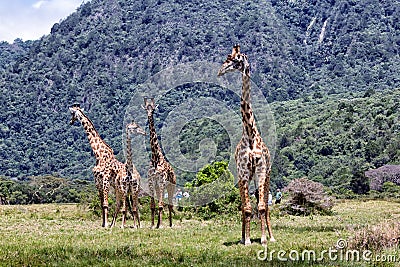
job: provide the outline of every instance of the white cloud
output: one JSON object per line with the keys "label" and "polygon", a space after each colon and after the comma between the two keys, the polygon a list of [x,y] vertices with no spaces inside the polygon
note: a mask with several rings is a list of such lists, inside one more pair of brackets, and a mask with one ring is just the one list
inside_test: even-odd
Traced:
{"label": "white cloud", "polygon": [[32,5],[33,8],[38,9],[46,2],[48,1],[39,1],[35,3]]}
{"label": "white cloud", "polygon": [[20,38],[24,40],[33,40],[38,39],[44,35],[49,34],[52,26],[72,13],[82,4],[83,0],[6,0],[2,0],[0,3],[0,41],[7,41],[11,43],[17,38]]}

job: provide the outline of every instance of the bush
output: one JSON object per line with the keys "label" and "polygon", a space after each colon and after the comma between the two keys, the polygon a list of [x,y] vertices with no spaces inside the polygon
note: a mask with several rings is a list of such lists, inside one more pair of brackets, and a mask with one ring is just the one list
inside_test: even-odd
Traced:
{"label": "bush", "polygon": [[223,161],[207,165],[197,173],[195,180],[190,183],[186,184],[185,192],[189,192],[190,196],[188,200],[184,200],[180,203],[185,205],[184,211],[190,211],[194,212],[203,219],[210,219],[219,214],[228,214],[237,211],[241,204],[239,191],[234,184],[234,178],[232,174],[228,169],[228,163]]}
{"label": "bush", "polygon": [[333,206],[333,198],[328,196],[324,189],[323,185],[320,183],[311,181],[306,178],[299,178],[291,181],[288,186],[283,189],[284,191],[289,193],[288,201],[283,204],[281,208],[283,211],[289,214],[296,215],[327,214],[332,214],[331,210]]}
{"label": "bush", "polygon": [[96,189],[93,182],[84,180],[76,179],[73,180],[65,178],[57,177],[50,175],[45,175],[43,176],[31,176],[26,178],[22,181],[8,178],[0,176],[0,205],[5,204],[33,204],[56,203],[91,203],[93,197],[96,193]]}
{"label": "bush", "polygon": [[400,198],[400,186],[392,182],[384,182],[382,186],[382,194],[384,197],[393,198]]}
{"label": "bush", "polygon": [[[89,203],[89,209],[93,215],[97,217],[101,217],[102,215],[102,208],[99,197],[97,196],[98,197],[94,197],[91,199],[91,203]],[[115,202],[113,196],[113,194],[109,193],[108,202],[108,211],[109,217],[112,217],[114,215],[115,209]]]}
{"label": "bush", "polygon": [[400,186],[392,182],[384,182],[381,187],[381,189],[380,191],[374,190],[370,190],[368,193],[368,197],[372,199],[398,199],[400,198]]}

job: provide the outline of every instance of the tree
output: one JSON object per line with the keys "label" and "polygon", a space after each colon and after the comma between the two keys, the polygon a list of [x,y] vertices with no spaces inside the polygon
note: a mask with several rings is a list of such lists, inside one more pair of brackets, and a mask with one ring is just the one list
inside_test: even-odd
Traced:
{"label": "tree", "polygon": [[355,164],[355,165],[352,170],[352,177],[350,183],[350,188],[354,193],[359,194],[366,194],[370,189],[370,182],[369,178],[365,176],[365,171],[367,167],[364,167],[360,164]]}

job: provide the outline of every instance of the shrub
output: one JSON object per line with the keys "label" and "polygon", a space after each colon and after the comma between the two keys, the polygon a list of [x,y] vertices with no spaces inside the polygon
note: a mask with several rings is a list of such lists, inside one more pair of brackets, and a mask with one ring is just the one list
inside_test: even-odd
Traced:
{"label": "shrub", "polygon": [[[101,217],[102,215],[102,208],[99,197],[94,197],[91,199],[91,203],[89,203],[89,209],[93,215],[97,217]],[[111,194],[110,192],[108,199],[108,211],[109,217],[112,217],[115,211],[115,203],[112,192]]]}
{"label": "shrub", "polygon": [[400,198],[400,186],[392,182],[384,182],[382,186],[382,193],[384,197],[399,198]]}
{"label": "shrub", "polygon": [[368,193],[369,198],[374,199],[388,198],[393,199],[393,198],[398,199],[400,198],[400,186],[399,186],[392,182],[384,182],[381,187],[381,191],[374,190],[370,190]]}
{"label": "shrub", "polygon": [[288,214],[297,215],[325,214],[331,214],[331,210],[333,206],[333,198],[328,196],[324,189],[323,185],[320,183],[311,181],[306,178],[299,178],[291,181],[283,190],[289,193],[289,197],[287,201],[282,205],[281,209]]}
{"label": "shrub", "polygon": [[204,219],[209,219],[214,217],[219,214],[226,214],[236,212],[241,205],[239,191],[234,184],[234,178],[232,174],[228,169],[228,162],[215,162],[212,164],[207,165],[197,173],[195,181],[186,184],[185,192],[189,192],[190,196],[189,199],[183,202],[187,207],[183,210],[188,211],[194,211],[199,216]]}

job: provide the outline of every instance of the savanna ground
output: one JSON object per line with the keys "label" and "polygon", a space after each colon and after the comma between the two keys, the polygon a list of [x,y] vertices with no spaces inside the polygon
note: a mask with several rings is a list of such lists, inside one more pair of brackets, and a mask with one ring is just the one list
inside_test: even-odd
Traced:
{"label": "savanna ground", "polygon": [[[400,203],[384,201],[343,201],[336,204],[333,216],[312,216],[306,217],[280,216],[275,207],[272,213],[273,232],[277,242],[268,244],[267,254],[261,253],[264,249],[260,244],[260,233],[258,221],[253,219],[251,227],[252,245],[246,247],[238,244],[241,234],[240,216],[226,217],[205,221],[179,219],[179,215],[174,219],[174,228],[149,229],[149,221],[142,221],[142,229],[125,228],[121,230],[118,225],[112,229],[100,228],[101,219],[92,215],[85,207],[77,205],[55,205],[0,206],[0,266],[307,266],[311,264],[315,266],[399,266],[400,251],[392,249],[373,253],[382,257],[394,255],[398,262],[394,263],[391,258],[385,262],[370,261],[358,260],[340,260],[340,252],[331,255],[337,255],[338,260],[331,260],[328,254],[324,254],[323,260],[319,259],[322,251],[334,250],[339,239],[348,240],[356,228],[374,224],[382,221],[400,219]],[[315,250],[317,260],[312,262],[301,260],[301,252]],[[281,250],[286,252],[279,257],[289,259],[288,261],[280,261],[277,253]],[[290,251],[298,251],[300,260],[290,260],[289,256],[296,259],[296,252]],[[257,255],[261,257],[268,256],[265,261],[258,260]],[[128,220],[128,226],[132,224],[132,220]],[[270,252],[275,251],[270,259]]]}

